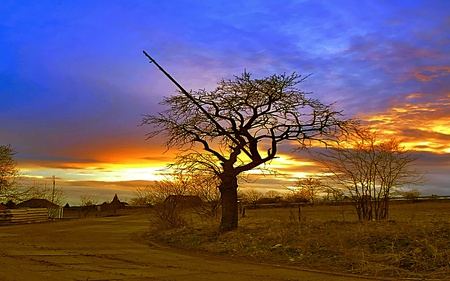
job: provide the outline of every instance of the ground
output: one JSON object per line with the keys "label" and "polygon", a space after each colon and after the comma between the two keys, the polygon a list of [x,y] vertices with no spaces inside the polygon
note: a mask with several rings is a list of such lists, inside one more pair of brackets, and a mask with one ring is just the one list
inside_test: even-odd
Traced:
{"label": "ground", "polygon": [[282,265],[272,265],[227,259],[216,256],[183,252],[150,243],[141,237],[149,229],[149,221],[145,214],[119,216],[22,225],[0,226],[0,255],[1,273],[0,280],[6,281],[19,280],[32,280],[36,281],[47,280],[154,280],[234,280],[302,280],[341,281],[374,280],[370,278],[313,271],[301,270]]}

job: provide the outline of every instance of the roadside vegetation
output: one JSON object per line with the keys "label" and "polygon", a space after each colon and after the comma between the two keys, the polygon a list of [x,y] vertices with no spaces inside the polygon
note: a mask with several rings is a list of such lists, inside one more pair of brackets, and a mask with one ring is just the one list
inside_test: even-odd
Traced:
{"label": "roadside vegetation", "polygon": [[436,279],[450,276],[450,202],[431,202],[391,204],[391,219],[382,221],[358,221],[354,207],[347,205],[338,206],[324,205],[317,205],[302,208],[301,218],[296,208],[256,209],[247,210],[245,218],[240,218],[240,228],[223,234],[217,230],[218,220],[205,220],[187,209],[182,213],[187,223],[182,228],[165,229],[156,218],[152,221],[152,228],[147,238],[154,242],[190,251],[209,253],[231,258],[237,258],[249,261],[257,261],[317,270],[373,276]]}

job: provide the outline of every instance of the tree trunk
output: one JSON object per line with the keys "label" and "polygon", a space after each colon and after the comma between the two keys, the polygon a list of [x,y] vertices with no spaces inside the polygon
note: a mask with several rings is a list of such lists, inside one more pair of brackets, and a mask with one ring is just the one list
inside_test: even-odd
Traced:
{"label": "tree trunk", "polygon": [[222,215],[220,227],[220,232],[225,232],[237,229],[238,227],[238,217],[239,211],[238,207],[237,184],[237,176],[229,176],[228,178],[222,179],[222,182],[219,188],[221,193],[222,201]]}

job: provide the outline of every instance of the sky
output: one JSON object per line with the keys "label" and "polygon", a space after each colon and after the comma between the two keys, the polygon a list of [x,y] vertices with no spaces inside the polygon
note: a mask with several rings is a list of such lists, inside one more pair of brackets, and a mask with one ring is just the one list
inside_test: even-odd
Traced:
{"label": "sky", "polygon": [[[152,130],[147,126],[140,126],[143,114],[155,114],[164,109],[159,103],[162,99],[175,93],[176,88],[141,52],[146,51],[186,89],[213,89],[222,78],[228,79],[247,71],[257,78],[284,73],[312,74],[300,87],[325,103],[335,102],[335,109],[343,110],[346,118],[358,118],[376,128],[381,135],[398,137],[406,147],[419,152],[418,168],[425,173],[425,183],[417,188],[424,194],[450,195],[450,0],[395,0],[383,1],[345,0],[285,1],[273,0],[209,1],[67,0],[2,0],[0,6],[0,145],[10,144],[18,152],[15,158],[27,184],[33,183],[50,185],[52,175],[57,178],[56,184],[68,194],[67,202],[78,203],[80,195],[95,195],[99,201],[111,200],[116,192],[123,201],[133,197],[133,191],[160,177],[177,152],[173,150],[165,152],[164,139],[160,137],[147,140],[145,135]],[[272,166],[286,176],[261,178],[252,185],[261,189],[283,190],[294,178],[314,174],[318,165],[287,148],[280,151],[280,161]]]}

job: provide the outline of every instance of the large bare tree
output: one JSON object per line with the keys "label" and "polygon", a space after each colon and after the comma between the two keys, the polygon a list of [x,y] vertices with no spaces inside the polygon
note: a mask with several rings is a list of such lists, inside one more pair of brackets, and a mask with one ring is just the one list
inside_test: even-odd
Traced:
{"label": "large bare tree", "polygon": [[206,154],[220,165],[210,166],[220,180],[219,187],[222,199],[222,214],[220,228],[222,232],[238,228],[238,175],[244,172],[255,168],[274,159],[278,151],[278,145],[283,142],[296,141],[298,146],[306,147],[314,141],[327,142],[335,138],[346,124],[341,118],[340,112],[312,97],[296,87],[307,78],[294,73],[269,76],[261,79],[253,79],[248,71],[229,80],[221,80],[213,91],[200,90],[187,92],[145,52],[146,56],[178,86],[178,93],[169,97],[165,97],[161,104],[167,108],[156,115],[145,115],[142,124],[149,124],[153,128],[148,137],[153,137],[162,133],[166,135],[165,145],[169,148],[183,148],[182,153],[193,152]]}

